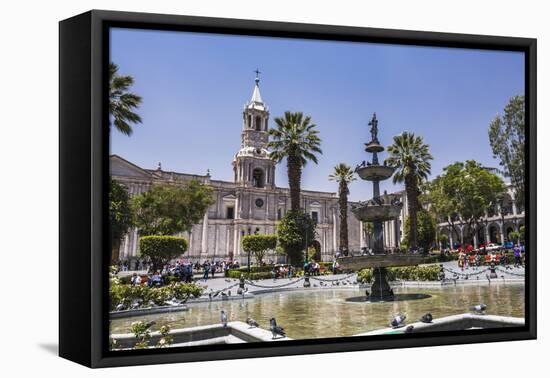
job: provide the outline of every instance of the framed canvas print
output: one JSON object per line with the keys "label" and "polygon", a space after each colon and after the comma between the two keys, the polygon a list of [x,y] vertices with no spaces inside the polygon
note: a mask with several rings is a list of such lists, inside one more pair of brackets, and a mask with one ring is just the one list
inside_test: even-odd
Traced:
{"label": "framed canvas print", "polygon": [[60,22],[60,356],[91,367],[147,364],[529,339],[536,338],[536,40],[532,39],[102,11],[92,11]]}

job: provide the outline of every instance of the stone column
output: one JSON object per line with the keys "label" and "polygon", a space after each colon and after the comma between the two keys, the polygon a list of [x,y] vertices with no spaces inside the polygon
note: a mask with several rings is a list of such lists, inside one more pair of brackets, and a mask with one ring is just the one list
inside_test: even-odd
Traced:
{"label": "stone column", "polygon": [[464,226],[460,226],[460,238],[461,244],[463,247],[464,241]]}
{"label": "stone column", "polygon": [[487,244],[491,242],[490,238],[489,227],[489,226],[486,222],[485,227],[485,244]]}
{"label": "stone column", "polygon": [[452,227],[449,231],[449,239],[450,249],[453,249],[453,232]]}
{"label": "stone column", "polygon": [[500,235],[501,243],[502,245],[505,241],[504,229],[504,225],[502,222],[500,225]]}
{"label": "stone column", "polygon": [[238,229],[237,225],[234,225],[234,231],[233,250],[233,255],[235,259],[238,254]]}
{"label": "stone column", "polygon": [[360,229],[360,248],[364,248],[365,247],[364,230],[363,222],[361,221],[359,221]]}
{"label": "stone column", "polygon": [[205,213],[203,220],[202,228],[201,243],[201,254],[206,254],[207,252],[207,244],[208,224],[208,209]]}

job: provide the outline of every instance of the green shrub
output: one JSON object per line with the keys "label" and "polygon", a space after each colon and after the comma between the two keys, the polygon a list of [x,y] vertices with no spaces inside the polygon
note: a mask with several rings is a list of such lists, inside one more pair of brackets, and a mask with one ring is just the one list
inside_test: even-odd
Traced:
{"label": "green shrub", "polygon": [[[395,281],[399,280],[406,281],[437,281],[440,270],[439,265],[435,264],[433,265],[412,266],[406,267],[393,267],[387,268],[387,277],[389,281]],[[357,281],[364,283],[369,283],[373,282],[373,268],[368,268],[359,271]]]}
{"label": "green shrub", "polygon": [[187,241],[184,238],[172,236],[160,236],[153,235],[149,236],[144,236],[139,238],[139,249],[141,256],[150,257],[154,270],[159,270],[160,268],[171,260],[184,254],[187,249],[188,245]]}
{"label": "green shrub", "polygon": [[191,297],[199,298],[202,295],[204,288],[195,284],[174,283],[159,288],[153,287],[151,288],[146,285],[137,285],[115,284],[111,285],[109,291],[110,306],[111,310],[115,310],[120,303],[127,309],[136,302],[141,302],[141,307],[147,307],[153,304],[160,306],[165,305],[167,300],[174,298],[185,303]]}

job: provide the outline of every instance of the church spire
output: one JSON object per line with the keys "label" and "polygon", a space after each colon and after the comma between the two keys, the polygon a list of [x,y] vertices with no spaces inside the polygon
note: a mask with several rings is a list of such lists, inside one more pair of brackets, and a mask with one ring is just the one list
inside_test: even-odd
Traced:
{"label": "church spire", "polygon": [[256,73],[255,81],[255,85],[251,100],[249,104],[249,107],[259,107],[259,106],[263,107],[264,105],[263,100],[262,100],[259,88],[259,84],[260,80],[259,75],[261,73],[257,68],[254,72]]}

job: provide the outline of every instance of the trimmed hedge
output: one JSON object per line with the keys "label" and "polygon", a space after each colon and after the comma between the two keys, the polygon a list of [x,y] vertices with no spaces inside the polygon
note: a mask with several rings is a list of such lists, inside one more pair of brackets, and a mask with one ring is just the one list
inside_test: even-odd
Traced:
{"label": "trimmed hedge", "polygon": [[144,236],[139,239],[139,251],[141,256],[149,257],[153,263],[154,269],[158,269],[169,261],[182,255],[186,252],[188,245],[187,240],[180,237],[163,235],[163,236],[152,235],[150,236]]}
{"label": "trimmed hedge", "polygon": [[[389,281],[394,281],[398,280],[407,281],[437,281],[439,276],[440,269],[439,265],[425,265],[421,266],[401,267],[391,267],[386,269],[388,273],[387,277]],[[373,268],[368,268],[360,271],[357,280],[363,283],[371,283],[373,280]]]}
{"label": "trimmed hedge", "polygon": [[129,285],[116,283],[112,283],[109,289],[110,309],[115,310],[118,305],[122,304],[126,310],[136,302],[141,303],[139,307],[147,307],[153,304],[160,306],[165,304],[167,300],[174,298],[181,301],[186,301],[191,297],[199,298],[202,294],[205,288],[193,284],[175,283],[158,288],[150,288],[146,285]]}

